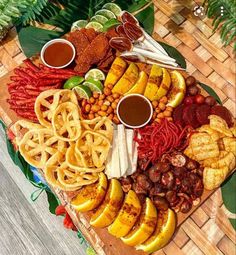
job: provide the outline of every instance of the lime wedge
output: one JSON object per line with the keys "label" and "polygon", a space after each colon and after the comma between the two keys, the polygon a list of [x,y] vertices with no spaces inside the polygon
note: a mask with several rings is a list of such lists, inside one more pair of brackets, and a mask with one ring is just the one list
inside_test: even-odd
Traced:
{"label": "lime wedge", "polygon": [[98,32],[102,32],[103,28],[103,25],[95,21],[92,21],[88,23],[85,27],[86,28],[92,28],[96,31]]}
{"label": "lime wedge", "polygon": [[89,99],[92,95],[92,93],[89,87],[81,85],[79,85],[75,87],[71,90],[74,92],[81,98]]}
{"label": "lime wedge", "polygon": [[95,80],[105,80],[105,74],[100,70],[95,68],[90,70],[85,74],[85,80],[87,80],[91,78]]}
{"label": "lime wedge", "polygon": [[102,9],[98,11],[94,14],[96,15],[100,15],[104,16],[109,19],[116,18],[116,15],[111,11],[106,9]]}
{"label": "lime wedge", "polygon": [[113,19],[108,20],[103,26],[103,32],[105,32],[111,28],[115,26],[117,26],[121,24],[121,22],[120,22],[116,19],[113,18]]}
{"label": "lime wedge", "polygon": [[105,23],[108,21],[108,18],[104,17],[106,16],[100,15],[99,14],[94,16],[91,18],[91,21],[95,21],[98,22],[103,25]]}
{"label": "lime wedge", "polygon": [[107,3],[101,8],[106,9],[112,11],[116,16],[120,16],[120,15],[122,11],[122,10],[117,4],[113,3]]}
{"label": "lime wedge", "polygon": [[70,78],[64,83],[64,84],[63,88],[66,89],[71,89],[80,84],[84,81],[84,78],[80,76],[74,76]]}
{"label": "lime wedge", "polygon": [[88,21],[86,20],[79,20],[77,21],[76,21],[72,24],[71,28],[71,32],[72,31],[78,30],[85,27],[88,23]]}
{"label": "lime wedge", "polygon": [[89,87],[92,92],[96,92],[101,93],[103,92],[103,83],[102,85],[101,81],[95,80],[91,78],[90,78],[84,82],[83,85]]}

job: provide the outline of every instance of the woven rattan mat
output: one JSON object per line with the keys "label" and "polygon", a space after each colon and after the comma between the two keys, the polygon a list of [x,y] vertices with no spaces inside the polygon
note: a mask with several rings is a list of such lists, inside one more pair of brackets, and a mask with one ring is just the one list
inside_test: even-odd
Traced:
{"label": "woven rattan mat", "polygon": [[[236,116],[236,89],[235,78],[236,68],[235,59],[232,44],[224,48],[221,42],[219,32],[212,34],[211,20],[205,17],[204,19],[194,16],[193,9],[197,2],[186,0],[154,0],[155,8],[155,19],[154,38],[164,41],[175,47],[183,54],[187,61],[187,71],[194,76],[200,81],[213,87],[222,100],[225,106]],[[179,255],[185,254],[190,255],[211,255],[222,254],[231,255],[235,254],[236,233],[229,222],[228,217],[235,218],[235,215],[231,215],[225,208],[223,204],[220,189],[218,189],[202,206],[198,208],[178,230],[173,240],[163,249],[156,254]],[[20,64],[25,58],[18,41],[15,30],[13,27],[8,35],[0,45],[0,77],[6,74]]]}

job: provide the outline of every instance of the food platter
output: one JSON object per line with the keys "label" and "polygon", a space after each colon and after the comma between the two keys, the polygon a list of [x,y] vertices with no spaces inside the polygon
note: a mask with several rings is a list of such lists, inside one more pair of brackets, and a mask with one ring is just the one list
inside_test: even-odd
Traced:
{"label": "food platter", "polygon": [[[137,252],[135,253],[134,248],[131,248],[126,245],[124,245],[121,241],[116,238],[113,237],[109,234],[108,233],[106,229],[93,228],[96,233],[98,233],[98,235],[104,244],[108,244],[106,240],[110,240],[116,249],[117,249],[117,245],[124,248],[119,249],[122,251],[126,251],[126,254],[130,250],[130,254],[142,254],[143,253]],[[17,119],[15,114],[9,109],[9,105],[4,101],[8,98],[9,98],[9,95],[5,88],[3,92],[4,98],[3,96],[3,101],[1,101],[1,111],[2,111],[1,115],[5,123],[9,126],[14,123]],[[137,68],[141,71],[145,72],[149,75],[149,79],[150,78],[152,70],[148,70],[148,68],[152,68],[154,66],[154,68],[153,73],[157,73],[161,70],[155,67],[155,65],[148,66],[145,65],[142,70],[142,64],[139,65],[138,63],[137,65],[134,63],[133,65],[131,60],[126,62],[129,64],[129,68],[131,65],[136,68]],[[192,209],[185,214],[179,213],[178,211],[177,215],[178,221],[178,225],[181,224],[182,221],[190,215],[195,208],[198,208],[195,205]],[[86,105],[83,106],[83,100],[81,100],[82,102],[80,107],[83,112],[85,110],[84,118],[86,119],[86,115],[90,120],[94,118],[90,118],[89,115],[90,114],[94,114],[94,112],[87,111],[86,109]],[[201,201],[198,205],[206,199],[213,191],[204,191],[203,195],[201,195]],[[75,207],[72,202],[72,205],[68,205],[68,210],[72,215],[72,219],[73,217],[74,219],[73,214]],[[151,97],[150,92],[148,96],[148,94],[146,94],[146,97],[149,97],[150,101],[151,101],[155,111],[155,104],[157,103],[153,103],[153,101],[157,101],[152,98]],[[160,112],[156,114],[156,122],[160,124],[162,121],[161,115],[160,114],[158,118],[157,115],[162,112]],[[80,213],[78,214],[82,216],[80,217],[85,217],[87,220],[87,226],[89,221],[88,218],[90,213],[86,213],[85,216]],[[55,183],[52,188],[53,189],[54,189],[56,193],[60,196],[61,192],[58,193],[57,187],[55,187]],[[121,94],[126,93],[123,91],[123,88],[119,88],[117,91]],[[162,69],[162,73],[164,74],[164,72],[172,72],[171,70],[167,69]],[[115,119],[112,119],[115,124],[118,124],[119,120],[119,118]],[[72,107],[68,107],[68,110],[66,107],[65,112],[72,111]],[[106,254],[114,254],[114,251],[106,251],[105,255]],[[97,94],[96,96],[92,96],[93,100],[91,98],[91,101],[96,101]],[[9,76],[4,78],[5,80],[5,81],[9,82]],[[88,101],[90,102],[90,106],[92,109],[93,105],[93,102]],[[58,109],[59,113],[63,111],[60,108],[59,107]],[[160,108],[166,108],[166,106],[164,107],[161,105],[160,104]],[[56,119],[56,114],[52,115],[54,116],[53,119]],[[178,74],[180,74],[183,72],[179,73],[179,71],[177,76],[182,77]],[[131,88],[130,86],[131,90],[134,83],[134,81],[131,82],[133,82]],[[193,153],[193,152],[187,155],[191,156]],[[66,196],[66,191],[64,191],[64,196]],[[229,173],[225,174],[224,178],[228,175],[228,174]],[[198,96],[200,94],[199,91],[197,92]],[[60,134],[54,133],[58,135],[55,136],[60,136]],[[85,233],[85,235],[89,240],[89,238]],[[109,95],[105,95],[106,97],[111,96]],[[24,154],[24,152],[22,149],[22,154]],[[90,228],[92,227],[88,226],[89,229],[92,229]],[[169,116],[163,116],[166,117],[171,117]],[[85,232],[86,233],[86,231],[82,231],[83,233]],[[119,83],[124,83],[124,81]],[[170,119],[166,121],[171,121]],[[58,108],[60,105],[57,105]],[[86,222],[84,221],[85,224],[86,226]],[[123,254],[124,254],[124,252],[120,253]],[[137,78],[136,76],[136,80],[137,82]],[[104,92],[105,94],[105,90],[104,88]],[[58,116],[58,120],[60,119]],[[113,98],[113,99],[117,99],[116,98]],[[161,110],[162,109],[157,109],[159,110]],[[95,116],[92,117],[96,117],[96,114]],[[66,201],[68,202],[67,198]],[[117,251],[116,250],[116,253],[117,255]],[[120,99],[121,98],[117,98],[118,99]],[[165,101],[164,99],[163,103]],[[56,130],[55,128],[54,132]],[[71,136],[70,139],[72,139]],[[186,75],[185,73],[184,76]],[[164,79],[163,77],[162,80]],[[131,85],[126,85],[129,86]],[[121,86],[116,86],[119,87]],[[108,94],[111,92],[107,93]],[[202,100],[199,96],[200,99]],[[173,107],[174,108],[177,106]],[[156,107],[157,108],[157,104]]]}

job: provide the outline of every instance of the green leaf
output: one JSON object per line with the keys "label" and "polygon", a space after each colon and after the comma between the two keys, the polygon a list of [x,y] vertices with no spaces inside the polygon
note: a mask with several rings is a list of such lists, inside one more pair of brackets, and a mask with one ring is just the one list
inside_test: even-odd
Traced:
{"label": "green leaf", "polygon": [[60,203],[56,196],[50,191],[47,191],[46,189],[47,198],[49,205],[49,210],[52,214],[56,214],[55,213],[56,208]]}
{"label": "green leaf", "polygon": [[29,27],[21,27],[23,28],[17,27],[17,28],[19,39],[21,45],[25,55],[28,57],[31,57],[39,52],[45,43],[52,39],[60,37],[62,34],[61,32],[49,30],[38,28],[31,26],[27,26]]}
{"label": "green leaf", "polygon": [[139,21],[147,33],[152,34],[154,29],[154,24],[155,20],[154,15],[154,6],[152,3],[151,5],[142,11],[140,12],[136,15],[135,16]]}
{"label": "green leaf", "polygon": [[169,56],[175,59],[176,61],[180,66],[181,67],[185,69],[186,69],[186,62],[184,56],[175,48],[167,44],[162,42],[157,42],[161,44],[164,49],[165,49]]}
{"label": "green leaf", "polygon": [[199,82],[198,83],[210,96],[214,97],[217,102],[222,105],[222,102],[220,98],[214,90],[209,86],[203,83]]}
{"label": "green leaf", "polygon": [[224,182],[221,186],[222,195],[223,201],[227,209],[232,213],[236,214],[236,202],[235,204],[236,198],[236,192],[231,192],[236,190],[236,172],[227,179]]}

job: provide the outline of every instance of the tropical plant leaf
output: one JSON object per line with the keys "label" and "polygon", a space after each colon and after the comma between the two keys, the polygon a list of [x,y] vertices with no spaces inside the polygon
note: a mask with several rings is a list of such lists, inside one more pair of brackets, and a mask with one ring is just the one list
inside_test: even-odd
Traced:
{"label": "tropical plant leaf", "polygon": [[60,203],[56,196],[50,191],[47,191],[46,189],[47,198],[49,205],[49,211],[53,214],[55,214],[55,210],[56,208]]}
{"label": "tropical plant leaf", "polygon": [[222,102],[220,98],[214,90],[209,86],[203,83],[199,82],[197,83],[210,95],[215,98],[215,99],[218,103],[222,105]]}
{"label": "tropical plant leaf", "polygon": [[[150,6],[140,12],[136,15],[135,16],[139,21],[147,33],[151,34],[153,33],[155,18],[154,17],[154,6],[152,3]],[[146,4],[148,3],[145,0]]]}
{"label": "tropical plant leaf", "polygon": [[162,42],[157,42],[160,43],[162,46],[166,51],[170,57],[174,58],[179,65],[183,68],[186,69],[186,62],[184,56],[175,48],[167,44]]}
{"label": "tropical plant leaf", "polygon": [[63,33],[61,32],[43,29],[34,27],[35,26],[28,26],[26,27],[17,27],[17,29],[19,40],[25,55],[28,57],[31,57],[39,52],[44,44],[48,41],[52,39],[60,37]]}

